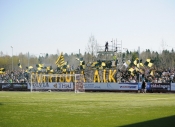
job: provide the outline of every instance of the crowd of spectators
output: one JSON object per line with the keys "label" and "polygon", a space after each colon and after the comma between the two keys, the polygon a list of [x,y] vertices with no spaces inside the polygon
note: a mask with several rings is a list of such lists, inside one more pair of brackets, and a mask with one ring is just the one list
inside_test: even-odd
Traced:
{"label": "crowd of spectators", "polygon": [[24,70],[20,71],[7,71],[3,74],[0,75],[0,83],[23,83],[28,82],[29,78],[28,72],[27,74]]}
{"label": "crowd of spectators", "polygon": [[141,73],[137,73],[133,75],[132,76],[129,72],[125,71],[127,72],[121,72],[121,82],[129,82],[133,83],[138,82],[140,81],[141,83],[144,79],[146,82],[155,83],[169,83],[173,82],[174,84],[175,80],[175,69],[165,69],[161,70],[147,70]]}
{"label": "crowd of spectators", "polygon": [[[162,70],[154,70],[154,75],[150,73],[152,72],[148,70],[144,71],[144,73],[137,73],[133,75],[131,75],[128,71],[124,71],[120,73],[120,81],[116,81],[119,82],[124,82],[131,83],[135,83],[140,81],[141,83],[144,79],[146,82],[157,83],[168,83],[175,82],[175,69],[166,69]],[[3,74],[0,75],[0,83],[24,83],[29,81],[29,77],[30,77],[28,73],[24,70],[20,71],[22,70],[18,71],[16,71],[10,72],[12,71],[7,71]]]}

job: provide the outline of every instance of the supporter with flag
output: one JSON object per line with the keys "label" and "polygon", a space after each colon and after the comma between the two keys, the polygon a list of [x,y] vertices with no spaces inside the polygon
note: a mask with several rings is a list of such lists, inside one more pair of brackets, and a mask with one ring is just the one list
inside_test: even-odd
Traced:
{"label": "supporter with flag", "polygon": [[148,58],[144,64],[145,66],[152,67],[153,66],[154,60],[149,59]]}
{"label": "supporter with flag", "polygon": [[20,61],[19,59],[18,67],[21,68],[22,68],[21,63],[20,65]]}

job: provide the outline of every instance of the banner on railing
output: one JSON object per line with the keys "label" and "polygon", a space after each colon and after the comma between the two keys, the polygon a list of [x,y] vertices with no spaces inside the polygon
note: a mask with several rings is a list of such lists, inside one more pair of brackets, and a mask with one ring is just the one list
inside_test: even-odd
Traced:
{"label": "banner on railing", "polygon": [[1,90],[8,90],[6,91],[13,90],[11,91],[15,90],[19,91],[17,90],[22,91],[28,90],[27,89],[27,83],[1,83],[0,87],[1,85]]}
{"label": "banner on railing", "polygon": [[169,83],[151,83],[151,91],[154,92],[167,92],[171,90],[171,84]]}
{"label": "banner on railing", "polygon": [[108,90],[110,91],[114,91],[116,90],[121,91],[119,90],[123,91],[121,90],[126,91],[131,91],[138,90],[138,84],[136,83],[84,83],[85,90],[92,90],[105,91],[103,90],[108,91]]}
{"label": "banner on railing", "polygon": [[96,90],[100,91],[107,90],[117,90],[121,87],[118,86],[120,85],[116,83],[84,83],[84,86],[85,90]]}
{"label": "banner on railing", "polygon": [[[73,90],[74,86],[73,88],[73,83],[71,82],[72,83],[58,82],[54,82],[50,83],[46,82],[47,83],[32,83],[32,89],[40,89],[45,90],[43,89],[49,90],[47,89],[61,90]],[[28,83],[28,89],[31,89],[31,83]]]}
{"label": "banner on railing", "polygon": [[[89,91],[136,91],[141,89],[142,82],[139,83],[84,83],[84,86],[85,90]],[[74,86],[73,82],[67,83],[69,82],[54,82],[50,83],[33,83],[32,89],[38,89],[45,90],[43,89],[49,90],[47,89],[60,90],[74,90]],[[151,83],[147,82],[147,90],[151,91],[152,92],[162,92],[175,91],[175,83]],[[30,90],[31,88],[31,84],[29,83],[0,83],[0,90],[15,91],[23,91]]]}
{"label": "banner on railing", "polygon": [[138,83],[120,83],[119,86],[120,87],[119,90],[124,90],[131,91],[136,90],[137,92],[138,88]]}
{"label": "banner on railing", "polygon": [[171,91],[175,91],[175,83],[171,83]]}

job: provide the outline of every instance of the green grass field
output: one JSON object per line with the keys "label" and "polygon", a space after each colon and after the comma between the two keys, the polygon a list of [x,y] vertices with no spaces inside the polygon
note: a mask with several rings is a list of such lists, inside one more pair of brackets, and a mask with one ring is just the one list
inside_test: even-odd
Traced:
{"label": "green grass field", "polygon": [[72,92],[13,92],[6,92],[0,91],[0,127],[175,127],[175,94],[149,93],[144,94],[140,93],[124,93],[102,92],[100,93],[96,92],[82,93],[76,94]]}

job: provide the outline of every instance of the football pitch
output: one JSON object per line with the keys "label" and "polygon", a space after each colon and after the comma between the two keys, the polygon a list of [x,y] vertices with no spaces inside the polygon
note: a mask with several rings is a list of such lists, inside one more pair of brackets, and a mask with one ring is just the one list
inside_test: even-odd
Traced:
{"label": "football pitch", "polygon": [[94,92],[80,93],[76,94],[73,92],[15,92],[6,92],[0,91],[0,127],[175,127],[175,93],[145,93],[147,94],[139,93],[99,92]]}

